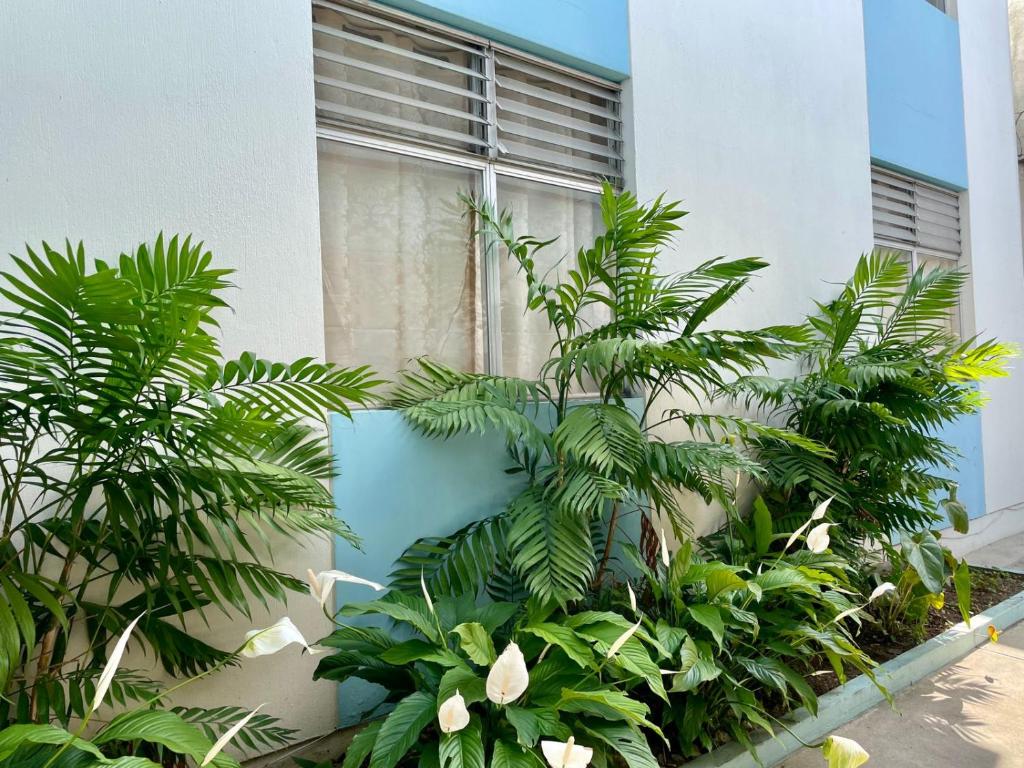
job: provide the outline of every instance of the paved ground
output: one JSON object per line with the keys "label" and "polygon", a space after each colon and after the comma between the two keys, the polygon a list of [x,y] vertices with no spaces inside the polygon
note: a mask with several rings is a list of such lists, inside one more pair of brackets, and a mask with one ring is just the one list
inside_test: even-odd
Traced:
{"label": "paved ground", "polygon": [[[957,663],[938,672],[897,695],[894,710],[887,705],[877,707],[837,731],[841,735],[856,739],[872,756],[865,768],[1024,768],[1024,623],[1019,623],[1002,634],[998,643],[983,645]],[[822,768],[824,762],[819,751],[805,749],[780,764],[780,768]]]}
{"label": "paved ground", "polygon": [[988,545],[968,555],[967,559],[971,565],[1021,571],[1024,571],[1024,533],[1009,537]]}

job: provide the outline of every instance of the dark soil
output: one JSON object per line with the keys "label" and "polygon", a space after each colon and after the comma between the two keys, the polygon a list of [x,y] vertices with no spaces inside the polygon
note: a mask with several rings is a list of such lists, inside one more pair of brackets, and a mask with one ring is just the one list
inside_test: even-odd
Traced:
{"label": "dark soil", "polygon": [[[946,590],[944,608],[930,612],[923,637],[916,638],[909,632],[899,636],[887,635],[875,624],[866,623],[857,639],[858,646],[873,659],[880,663],[890,660],[961,622],[962,618],[959,611],[955,592],[951,584]],[[975,615],[1024,590],[1024,575],[995,570],[971,567],[971,614]],[[821,671],[812,674],[808,681],[818,696],[839,686],[840,681],[825,661]],[[856,669],[848,672],[850,679],[860,674]]]}

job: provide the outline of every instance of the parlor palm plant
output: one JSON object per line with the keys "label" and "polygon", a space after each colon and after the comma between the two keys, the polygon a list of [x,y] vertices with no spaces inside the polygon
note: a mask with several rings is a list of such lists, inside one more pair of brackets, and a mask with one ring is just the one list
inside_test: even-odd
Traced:
{"label": "parlor palm plant", "polygon": [[[289,590],[308,590],[306,583],[271,566],[268,536],[341,536],[355,542],[354,534],[336,516],[325,481],[333,472],[324,423],[327,410],[348,414],[350,404],[368,402],[375,380],[365,368],[346,369],[305,359],[274,364],[248,353],[231,362],[222,360],[216,327],[230,270],[215,267],[210,253],[191,239],[161,238],[112,263],[88,261],[81,246],[61,252],[46,246],[14,261],[0,288],[7,305],[0,318],[0,596],[0,724],[80,718],[95,687],[109,639],[141,614],[136,636],[170,674],[194,675],[227,660],[230,654],[195,637],[181,626],[210,608],[247,613],[251,602],[283,599]],[[148,699],[154,687],[142,673],[121,670],[110,690],[116,700]],[[189,710],[189,716],[214,731],[235,712]]]}
{"label": "parlor palm plant", "polygon": [[[766,359],[791,355],[805,340],[806,332],[794,327],[773,327],[750,331],[709,329],[705,323],[767,264],[755,258],[707,261],[682,274],[662,275],[657,268],[658,253],[669,244],[685,212],[661,199],[642,205],[631,192],[616,193],[606,184],[600,201],[605,232],[578,250],[571,269],[541,271],[537,254],[552,243],[513,233],[511,213],[497,214],[485,205],[467,201],[486,237],[504,246],[529,288],[526,311],[543,314],[554,338],[549,357],[533,380],[458,371],[430,360],[420,360],[418,370],[405,373],[390,402],[419,431],[435,437],[492,429],[505,435],[512,470],[525,476],[525,488],[502,510],[451,535],[418,541],[404,554],[395,573],[395,586],[418,591],[421,574],[433,591],[457,595],[485,587],[494,595],[507,598],[517,582],[538,598],[566,603],[583,597],[589,586],[599,586],[613,552],[618,524],[624,515],[638,513],[645,521],[661,520],[684,536],[688,524],[676,497],[685,488],[729,505],[737,473],[759,473],[759,466],[728,441],[662,439],[654,428],[666,424],[656,410],[660,395],[671,393],[707,397],[733,375],[761,369]],[[791,439],[785,432],[741,419],[678,412],[667,418],[703,427]],[[818,450],[812,441],[800,440],[808,451]],[[594,322],[597,309],[610,318]]]}

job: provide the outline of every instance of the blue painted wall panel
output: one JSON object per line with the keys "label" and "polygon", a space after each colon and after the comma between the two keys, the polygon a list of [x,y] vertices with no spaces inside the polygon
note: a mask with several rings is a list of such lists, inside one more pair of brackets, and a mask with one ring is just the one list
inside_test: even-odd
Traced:
{"label": "blue painted wall panel", "polygon": [[940,430],[938,436],[956,447],[962,455],[955,472],[941,471],[937,473],[946,476],[958,483],[958,498],[966,507],[970,518],[982,517],[986,511],[981,417],[979,413],[969,416],[964,416]]}
{"label": "blue painted wall panel", "polygon": [[956,189],[965,189],[967,184],[962,83],[958,24],[953,18],[939,11],[924,0],[864,0],[864,16],[871,155],[879,164]]}
{"label": "blue painted wall panel", "polygon": [[624,79],[629,75],[629,38],[627,0],[474,0],[382,0],[387,4],[416,15],[446,24],[593,74],[617,81]]}
{"label": "blue painted wall panel", "polygon": [[[501,436],[461,436],[445,441],[428,439],[413,432],[396,411],[357,411],[351,422],[335,414],[332,423],[333,448],[341,473],[334,481],[333,490],[340,518],[346,520],[363,541],[363,553],[341,541],[336,548],[336,568],[386,584],[395,559],[417,538],[448,534],[466,524],[499,511],[521,486],[521,479],[503,473],[510,464]],[[356,723],[360,714],[381,700],[384,690],[363,681],[350,681],[339,688],[341,725]],[[369,601],[378,595],[365,587],[337,584],[336,609],[344,603]]]}

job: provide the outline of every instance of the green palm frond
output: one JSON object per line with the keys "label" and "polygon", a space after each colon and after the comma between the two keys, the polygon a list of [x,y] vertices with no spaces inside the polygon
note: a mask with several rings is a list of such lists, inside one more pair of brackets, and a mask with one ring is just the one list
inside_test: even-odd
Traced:
{"label": "green palm frond", "polygon": [[[329,413],[349,414],[352,405],[372,403],[377,380],[367,368],[350,369],[303,359],[290,363],[269,362],[247,352],[234,361],[223,362],[215,317],[226,308],[229,270],[216,267],[211,252],[189,238],[159,238],[109,262],[88,260],[82,247],[28,249],[1,278],[7,309],[0,313],[0,449],[3,489],[0,499],[0,591],[16,584],[18,597],[0,607],[0,689],[24,679],[63,679],[67,636],[78,623],[91,630],[93,662],[102,664],[106,641],[146,608],[155,611],[140,627],[140,635],[168,672],[199,671],[224,658],[224,652],[195,640],[168,619],[209,607],[246,613],[252,601],[266,604],[306,585],[267,564],[271,535],[355,536],[337,517],[325,483],[335,472],[324,428]],[[28,694],[36,711],[48,693],[39,687]],[[38,573],[61,574],[53,584],[39,580]],[[106,603],[92,596],[106,587]],[[122,590],[138,597],[125,601]]]}

